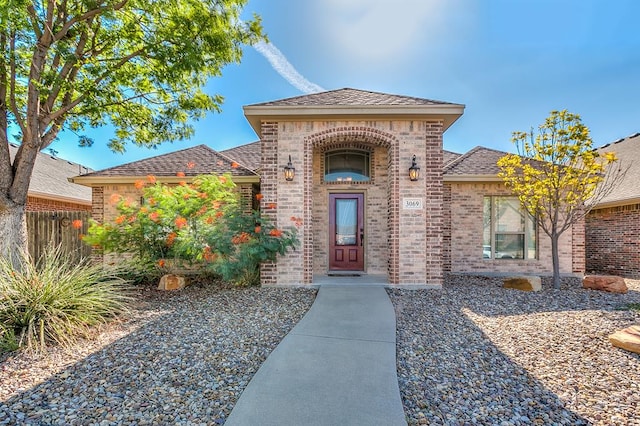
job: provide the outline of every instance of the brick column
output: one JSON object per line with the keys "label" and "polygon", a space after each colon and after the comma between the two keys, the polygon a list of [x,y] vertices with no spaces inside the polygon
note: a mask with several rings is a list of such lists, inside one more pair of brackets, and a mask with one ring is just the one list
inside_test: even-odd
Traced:
{"label": "brick column", "polygon": [[[278,178],[278,124],[275,122],[262,122],[261,127],[261,193],[263,197],[261,201],[261,209],[262,215],[277,225],[277,200],[278,194],[277,190]],[[277,263],[273,262],[266,262],[261,265],[261,285],[273,285],[277,284]],[[276,208],[268,208],[274,206]]]}

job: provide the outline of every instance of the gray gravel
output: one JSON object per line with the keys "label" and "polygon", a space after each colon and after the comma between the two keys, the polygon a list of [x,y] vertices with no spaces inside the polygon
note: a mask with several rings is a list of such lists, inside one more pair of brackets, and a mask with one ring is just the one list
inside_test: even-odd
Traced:
{"label": "gray gravel", "polygon": [[85,341],[68,351],[53,349],[47,356],[38,358],[19,353],[0,362],[0,424],[113,425],[222,424],[250,379],[267,356],[310,307],[316,292],[308,289],[260,288],[226,290],[210,287],[189,287],[177,293],[164,293],[148,290],[128,321],[105,328],[95,340]]}
{"label": "gray gravel", "polygon": [[406,415],[410,424],[459,425],[506,425],[557,424],[640,425],[640,356],[612,347],[606,337],[614,331],[640,322],[640,313],[619,309],[631,303],[640,303],[640,281],[626,280],[631,292],[623,295],[584,290],[575,282],[566,282],[560,291],[552,290],[546,282],[539,294],[501,288],[501,280],[454,275],[447,278],[443,290],[388,290],[397,313],[398,376]]}
{"label": "gray gravel", "polygon": [[[546,284],[540,294],[501,289],[499,280],[453,276],[447,278],[444,290],[388,290],[397,312],[398,342],[398,375],[406,415],[410,424],[485,425],[580,424],[617,425],[640,425],[640,356],[611,347],[606,336],[614,331],[640,321],[640,313],[618,309],[630,303],[640,303],[640,281],[627,281],[631,291],[624,296],[580,289],[574,282],[555,292]],[[0,424],[130,425],[161,424],[223,424],[239,396],[264,359],[309,308],[315,296],[315,290],[274,288],[233,290],[193,286],[179,292],[162,293],[147,289],[127,320],[104,327],[94,339],[81,342],[70,351],[53,348],[43,358],[20,354],[0,359]]]}

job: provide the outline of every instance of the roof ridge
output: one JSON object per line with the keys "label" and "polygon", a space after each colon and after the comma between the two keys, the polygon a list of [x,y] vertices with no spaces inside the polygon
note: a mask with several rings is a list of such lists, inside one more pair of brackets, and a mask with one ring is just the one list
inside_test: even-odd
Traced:
{"label": "roof ridge", "polygon": [[470,150],[463,154],[446,164],[443,170],[443,173],[446,173],[446,171],[451,170],[454,166],[458,164],[462,161],[467,158],[472,154],[476,152],[482,148],[480,145],[476,146]]}

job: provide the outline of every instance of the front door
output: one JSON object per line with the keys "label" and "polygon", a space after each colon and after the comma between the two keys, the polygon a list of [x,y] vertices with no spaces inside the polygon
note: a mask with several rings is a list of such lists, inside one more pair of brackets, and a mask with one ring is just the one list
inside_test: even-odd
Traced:
{"label": "front door", "polygon": [[363,194],[348,194],[330,194],[330,230],[329,269],[333,271],[364,271],[364,247]]}

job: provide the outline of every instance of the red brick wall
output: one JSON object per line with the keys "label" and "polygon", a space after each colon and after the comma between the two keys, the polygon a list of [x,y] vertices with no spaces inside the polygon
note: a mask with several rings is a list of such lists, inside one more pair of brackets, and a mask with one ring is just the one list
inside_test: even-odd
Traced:
{"label": "red brick wall", "polygon": [[30,196],[27,199],[26,211],[91,211],[91,205],[86,205],[75,203],[54,200]]}
{"label": "red brick wall", "polygon": [[612,274],[636,278],[640,277],[640,204],[629,205],[595,210],[590,212],[586,219],[586,272],[593,273]]}

